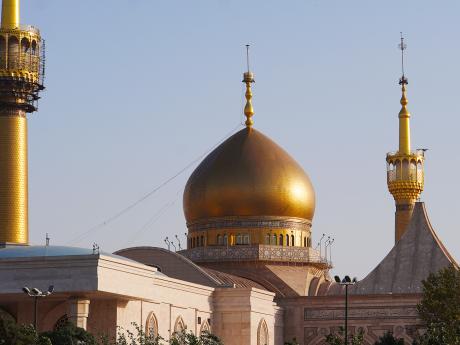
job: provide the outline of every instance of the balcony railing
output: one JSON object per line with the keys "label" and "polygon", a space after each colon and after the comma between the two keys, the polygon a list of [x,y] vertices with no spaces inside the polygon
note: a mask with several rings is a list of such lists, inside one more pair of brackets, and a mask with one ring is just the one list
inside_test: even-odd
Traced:
{"label": "balcony railing", "polygon": [[242,245],[238,246],[213,246],[199,247],[182,251],[180,253],[195,262],[240,261],[270,261],[300,263],[313,263],[331,266],[331,263],[325,258],[320,255],[319,251],[308,247],[293,247],[270,245]]}
{"label": "balcony railing", "polygon": [[32,33],[36,35],[40,35],[40,31],[37,27],[30,25],[19,25],[18,27],[11,29],[0,29],[0,32],[6,32],[4,31],[11,33],[11,32],[20,31]]}

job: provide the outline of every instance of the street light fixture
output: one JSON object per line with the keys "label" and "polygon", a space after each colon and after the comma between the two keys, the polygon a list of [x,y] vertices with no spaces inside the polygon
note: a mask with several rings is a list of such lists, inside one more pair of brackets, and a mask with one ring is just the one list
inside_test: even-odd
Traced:
{"label": "street light fixture", "polygon": [[50,295],[54,292],[54,287],[53,285],[49,286],[49,287],[47,291],[43,292],[37,288],[30,288],[26,286],[22,288],[22,291],[27,295],[34,298],[34,327],[36,331],[37,329],[37,311],[38,299],[46,297]]}
{"label": "street light fixture", "polygon": [[353,285],[357,282],[357,278],[353,278],[353,280],[347,275],[341,280],[339,276],[335,276],[334,278],[336,282],[337,283],[345,286],[345,345],[348,345],[348,286]]}

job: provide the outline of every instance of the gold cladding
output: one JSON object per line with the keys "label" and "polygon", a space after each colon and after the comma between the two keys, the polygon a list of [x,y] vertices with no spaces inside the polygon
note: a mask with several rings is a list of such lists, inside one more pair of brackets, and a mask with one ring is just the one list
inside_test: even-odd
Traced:
{"label": "gold cladding", "polygon": [[28,244],[28,176],[27,153],[27,118],[20,116],[2,116],[0,115],[0,219],[0,243]]}
{"label": "gold cladding", "polygon": [[315,194],[310,180],[304,171],[294,159],[285,151],[270,139],[258,131],[250,127],[246,127],[229,138],[204,159],[188,180],[184,193],[184,213],[188,223],[200,220],[219,217],[273,216],[298,218],[312,220],[315,208]]}

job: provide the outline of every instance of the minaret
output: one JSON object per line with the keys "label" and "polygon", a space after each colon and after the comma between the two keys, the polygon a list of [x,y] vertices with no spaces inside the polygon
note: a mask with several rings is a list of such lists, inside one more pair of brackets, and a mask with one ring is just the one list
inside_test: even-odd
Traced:
{"label": "minaret", "polygon": [[402,34],[400,46],[402,57],[402,76],[399,81],[402,89],[402,95],[400,103],[402,107],[399,113],[399,148],[397,152],[388,153],[386,158],[387,164],[387,182],[390,193],[394,196],[396,206],[395,219],[395,242],[398,242],[404,233],[410,221],[415,203],[423,190],[424,184],[424,172],[423,168],[424,160],[424,154],[423,150],[411,151],[410,132],[410,114],[407,108],[408,101],[406,95],[406,87],[408,83],[404,73],[404,51],[406,48]]}
{"label": "minaret", "polygon": [[21,26],[19,22],[19,0],[2,0],[2,15],[0,31],[0,246],[11,245],[28,245],[28,171],[27,142],[27,113],[36,112],[39,93],[43,89],[44,53],[43,44],[39,30],[31,26]]}

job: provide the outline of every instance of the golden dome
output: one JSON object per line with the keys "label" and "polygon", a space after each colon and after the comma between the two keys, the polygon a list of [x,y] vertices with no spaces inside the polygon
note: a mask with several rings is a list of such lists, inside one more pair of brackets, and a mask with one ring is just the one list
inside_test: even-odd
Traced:
{"label": "golden dome", "polygon": [[213,218],[228,217],[254,217],[267,216],[297,218],[312,220],[315,208],[315,197],[314,190],[309,178],[296,161],[278,145],[260,132],[252,128],[244,128],[229,138],[206,157],[189,178],[185,188],[183,200],[184,211],[187,223]]}

